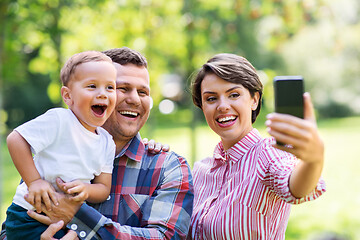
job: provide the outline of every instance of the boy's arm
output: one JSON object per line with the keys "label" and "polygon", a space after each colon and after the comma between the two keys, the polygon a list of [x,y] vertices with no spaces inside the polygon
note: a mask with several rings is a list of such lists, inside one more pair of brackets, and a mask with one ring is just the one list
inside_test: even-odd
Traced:
{"label": "boy's arm", "polygon": [[12,131],[7,138],[7,144],[10,155],[14,164],[26,185],[29,186],[32,182],[42,178],[36,168],[32,157],[31,148],[27,141],[16,131]]}
{"label": "boy's arm", "polygon": [[109,173],[104,173],[104,172],[97,176],[93,179],[93,183],[88,186],[89,196],[87,200],[89,202],[94,203],[98,203],[102,202],[106,200],[110,193],[111,187],[111,181],[112,175]]}
{"label": "boy's arm", "polygon": [[71,182],[63,183],[62,186],[64,193],[75,195],[71,199],[75,201],[81,201],[79,202],[86,201],[93,203],[98,203],[102,202],[106,200],[110,193],[111,185],[111,174],[102,172],[100,175],[95,177],[92,184],[86,183],[80,182],[82,181],[76,180]]}
{"label": "boy's arm", "polygon": [[36,168],[32,157],[31,148],[27,141],[16,131],[12,131],[7,138],[7,143],[9,152],[14,164],[26,185],[28,186],[29,192],[29,196],[31,200],[30,204],[34,205],[38,212],[42,211],[41,210],[41,199],[45,204],[50,211],[51,207],[51,200],[57,205],[57,201],[52,187],[49,183],[42,179],[39,173]]}

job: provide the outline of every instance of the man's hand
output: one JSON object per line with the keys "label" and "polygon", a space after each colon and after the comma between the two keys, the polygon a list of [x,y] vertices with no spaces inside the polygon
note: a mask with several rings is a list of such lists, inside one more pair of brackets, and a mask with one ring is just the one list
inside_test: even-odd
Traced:
{"label": "man's hand", "polygon": [[[40,239],[43,240],[57,240],[54,238],[53,237],[56,233],[58,231],[63,227],[64,223],[63,221],[58,221],[60,222],[53,223],[41,234]],[[72,240],[79,239],[77,236],[76,232],[70,230],[65,236],[60,239],[63,240]]]}
{"label": "man's hand", "polygon": [[[69,223],[80,208],[83,202],[79,202],[71,200],[71,196],[61,193],[55,192],[56,197],[58,200],[58,205],[52,205],[52,211],[47,210],[43,204],[41,209],[46,215],[39,214],[33,211],[29,210],[28,215],[38,221],[44,224],[49,225],[52,223],[58,222],[59,220],[63,220],[65,224]],[[61,190],[65,190],[64,185],[65,184],[59,177],[56,181],[58,186]],[[28,195],[25,195],[25,200],[29,201],[28,200]]]}
{"label": "man's hand", "polygon": [[48,182],[42,179],[37,179],[29,184],[28,189],[29,193],[28,194],[27,201],[32,205],[33,205],[38,213],[41,213],[41,208],[42,202],[44,203],[47,210],[50,211],[52,210],[52,205],[57,205],[58,203],[53,186]]}
{"label": "man's hand", "polygon": [[148,145],[148,151],[155,153],[159,153],[161,150],[165,152],[167,152],[171,149],[170,148],[168,144],[163,144],[159,142],[155,142],[155,140],[151,139],[150,141],[146,138],[145,138],[141,141],[143,141],[144,145]]}

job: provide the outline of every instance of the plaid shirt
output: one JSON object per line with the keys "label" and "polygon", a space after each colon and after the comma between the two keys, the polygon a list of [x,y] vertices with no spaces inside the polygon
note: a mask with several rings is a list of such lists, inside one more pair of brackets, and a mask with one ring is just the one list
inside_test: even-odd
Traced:
{"label": "plaid shirt", "polygon": [[67,227],[77,232],[80,239],[104,239],[185,239],[189,228],[193,204],[193,188],[191,172],[190,168],[185,159],[172,152],[168,153],[162,152],[158,154],[153,154],[149,153],[142,142],[139,133],[123,149],[114,162],[111,193],[106,201],[93,207],[84,204]]}

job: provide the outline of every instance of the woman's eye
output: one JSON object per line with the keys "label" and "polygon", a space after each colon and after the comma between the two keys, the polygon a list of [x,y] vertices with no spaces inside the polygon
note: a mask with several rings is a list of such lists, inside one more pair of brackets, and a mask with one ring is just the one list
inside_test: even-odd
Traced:
{"label": "woman's eye", "polygon": [[230,96],[230,98],[236,98],[240,96],[240,94],[238,93],[231,93]]}
{"label": "woman's eye", "polygon": [[214,101],[217,99],[214,97],[209,97],[205,99],[207,100],[205,101],[210,102]]}

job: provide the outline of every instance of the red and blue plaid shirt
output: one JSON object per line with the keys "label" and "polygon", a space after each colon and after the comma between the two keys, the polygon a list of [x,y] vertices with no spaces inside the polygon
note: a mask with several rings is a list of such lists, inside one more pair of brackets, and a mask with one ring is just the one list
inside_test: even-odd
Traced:
{"label": "red and blue plaid shirt", "polygon": [[191,172],[190,168],[185,159],[173,152],[168,153],[164,152],[157,154],[153,154],[147,151],[138,133],[124,148],[114,161],[111,193],[106,201],[93,207],[84,204],[67,227],[76,231],[80,239],[185,239],[189,228],[193,204],[193,186]]}

